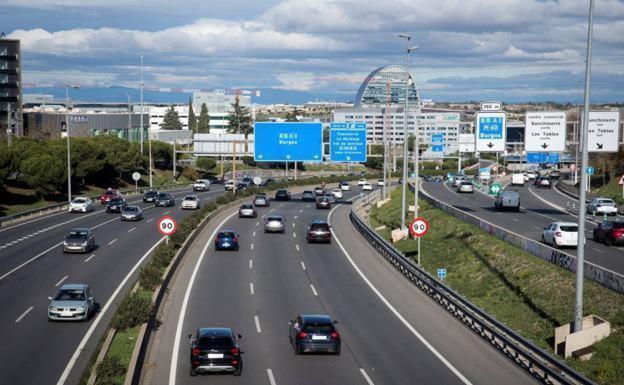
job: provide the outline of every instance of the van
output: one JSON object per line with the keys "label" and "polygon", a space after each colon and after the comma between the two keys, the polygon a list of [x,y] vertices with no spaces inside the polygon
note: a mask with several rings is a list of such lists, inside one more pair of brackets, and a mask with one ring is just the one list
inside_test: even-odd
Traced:
{"label": "van", "polygon": [[513,174],[511,184],[513,186],[524,186],[525,180],[525,179],[524,175],[520,173],[515,173],[517,174]]}
{"label": "van", "polygon": [[518,191],[502,191],[497,194],[495,201],[495,209],[498,210],[510,209],[514,210],[518,212],[520,211],[520,197]]}

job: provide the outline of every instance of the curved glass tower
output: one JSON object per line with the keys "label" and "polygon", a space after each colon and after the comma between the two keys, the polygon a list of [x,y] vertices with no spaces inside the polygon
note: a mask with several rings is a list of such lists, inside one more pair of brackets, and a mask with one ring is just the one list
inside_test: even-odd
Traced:
{"label": "curved glass tower", "polygon": [[362,83],[356,95],[354,102],[354,107],[373,108],[386,108],[387,83],[390,82],[390,108],[403,108],[405,105],[406,81],[409,77],[410,81],[408,107],[413,112],[418,104],[418,92],[415,83],[406,70],[405,66],[399,65],[390,65],[392,66],[381,67],[373,71]]}

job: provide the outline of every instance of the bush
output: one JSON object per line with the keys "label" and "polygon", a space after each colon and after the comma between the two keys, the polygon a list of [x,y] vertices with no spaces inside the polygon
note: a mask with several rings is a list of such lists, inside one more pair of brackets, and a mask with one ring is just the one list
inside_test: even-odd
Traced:
{"label": "bush", "polygon": [[148,321],[152,308],[151,299],[140,296],[138,293],[132,293],[124,298],[120,304],[116,313],[111,323],[112,327],[116,329],[128,329],[139,325]]}
{"label": "bush", "polygon": [[199,157],[196,162],[196,167],[202,170],[207,172],[215,168],[217,163],[215,159],[214,158],[206,157]]}
{"label": "bush", "polygon": [[192,167],[184,167],[180,175],[185,177],[186,179],[194,181],[200,178],[200,174],[198,170]]}
{"label": "bush", "polygon": [[155,289],[161,282],[161,278],[164,268],[162,268],[155,263],[150,263],[141,268],[139,275],[139,282],[142,287],[146,289],[151,290]]}
{"label": "bush", "polygon": [[96,385],[109,385],[117,383],[118,378],[124,376],[126,372],[126,369],[117,357],[106,356],[101,362],[98,366],[96,370],[97,374],[97,378]]}

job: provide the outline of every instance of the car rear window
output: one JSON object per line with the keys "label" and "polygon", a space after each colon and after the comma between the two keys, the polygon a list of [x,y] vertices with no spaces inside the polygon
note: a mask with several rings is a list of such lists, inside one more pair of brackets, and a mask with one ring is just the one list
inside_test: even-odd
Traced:
{"label": "car rear window", "polygon": [[269,221],[277,221],[281,222],[282,220],[282,218],[280,217],[274,217],[270,216],[266,219]]}
{"label": "car rear window", "polygon": [[316,231],[320,230],[325,231],[329,230],[328,225],[326,224],[313,224],[315,225],[311,225],[310,230],[312,231]]}
{"label": "car rear window", "polygon": [[200,337],[197,345],[200,348],[214,348],[218,349],[225,348],[231,348],[235,346],[231,338],[227,337],[218,337]]}
{"label": "car rear window", "polygon": [[58,292],[54,299],[60,301],[85,301],[86,297],[82,289],[63,289]]}
{"label": "car rear window", "polygon": [[567,226],[563,225],[565,226],[560,226],[561,231],[568,232],[578,232],[578,226]]}
{"label": "car rear window", "polygon": [[602,199],[597,202],[601,204],[602,205],[614,205],[614,202],[612,200],[608,199]]}
{"label": "car rear window", "polygon": [[334,329],[333,325],[329,323],[324,323],[322,324],[317,323],[313,324],[306,324],[303,329],[308,332],[317,333],[329,333],[333,331]]}
{"label": "car rear window", "polygon": [[134,212],[138,212],[138,207],[134,206],[128,206],[123,210],[125,211]]}
{"label": "car rear window", "polygon": [[196,201],[197,199],[196,197],[188,196],[190,197],[185,197],[184,200],[189,201]]}
{"label": "car rear window", "polygon": [[87,202],[86,199],[82,198],[78,198],[74,199],[74,202],[77,203],[85,203]]}
{"label": "car rear window", "polygon": [[74,239],[78,239],[87,238],[88,234],[88,232],[86,231],[71,231],[67,233],[67,238]]}
{"label": "car rear window", "polygon": [[222,232],[218,234],[218,238],[233,238],[235,237],[235,233],[233,232],[229,232],[225,231],[227,232]]}
{"label": "car rear window", "polygon": [[240,207],[243,209],[252,209],[253,207],[253,205],[249,204],[244,204]]}
{"label": "car rear window", "polygon": [[462,182],[461,185],[467,186],[468,185],[472,185],[472,183],[470,182]]}

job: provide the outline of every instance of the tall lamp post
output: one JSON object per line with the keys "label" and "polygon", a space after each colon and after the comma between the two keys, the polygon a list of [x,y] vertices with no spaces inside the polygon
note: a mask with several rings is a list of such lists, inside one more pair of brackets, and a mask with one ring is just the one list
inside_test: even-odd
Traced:
{"label": "tall lamp post", "polygon": [[72,85],[66,85],[66,122],[67,156],[67,168],[68,198],[68,202],[71,202],[72,198],[71,183],[71,168],[70,145],[70,131],[69,108],[69,88],[78,89],[80,86]]}

